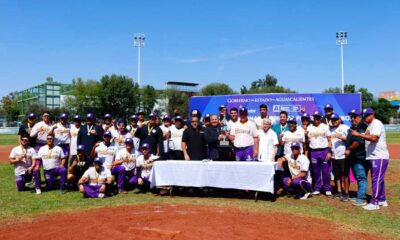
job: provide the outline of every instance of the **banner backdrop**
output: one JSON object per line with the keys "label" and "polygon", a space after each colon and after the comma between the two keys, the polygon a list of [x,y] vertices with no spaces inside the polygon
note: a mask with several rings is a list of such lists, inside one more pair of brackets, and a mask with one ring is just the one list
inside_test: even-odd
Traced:
{"label": "banner backdrop", "polygon": [[235,95],[209,96],[195,96],[190,98],[190,112],[194,109],[200,110],[203,116],[208,113],[211,114],[219,114],[218,107],[221,105],[226,105],[229,114],[229,109],[233,107],[239,108],[241,106],[247,107],[249,118],[254,120],[255,118],[259,117],[259,105],[264,104],[268,105],[268,114],[273,122],[279,122],[279,113],[282,111],[287,111],[289,116],[296,117],[299,124],[300,122],[301,110],[304,109],[306,113],[312,114],[313,112],[318,110],[324,113],[324,106],[329,103],[334,106],[334,112],[339,115],[340,115],[345,124],[350,125],[348,114],[352,109],[357,109],[361,110],[361,94],[357,93],[353,94],[257,94]]}

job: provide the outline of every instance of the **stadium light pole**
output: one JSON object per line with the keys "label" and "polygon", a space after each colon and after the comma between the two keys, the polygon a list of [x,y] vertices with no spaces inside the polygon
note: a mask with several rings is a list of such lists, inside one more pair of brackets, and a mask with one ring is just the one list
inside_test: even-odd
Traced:
{"label": "stadium light pole", "polygon": [[140,68],[142,66],[140,65],[141,61],[140,49],[143,47],[144,47],[145,35],[141,33],[135,33],[134,36],[134,47],[137,47],[138,49],[138,80],[137,80],[139,88],[140,88],[141,82],[141,78],[140,80],[141,74]]}
{"label": "stadium light pole", "polygon": [[336,33],[336,45],[338,45],[340,46],[341,58],[341,93],[344,93],[344,60],[343,51],[344,45],[347,45],[347,32],[341,31],[340,31]]}

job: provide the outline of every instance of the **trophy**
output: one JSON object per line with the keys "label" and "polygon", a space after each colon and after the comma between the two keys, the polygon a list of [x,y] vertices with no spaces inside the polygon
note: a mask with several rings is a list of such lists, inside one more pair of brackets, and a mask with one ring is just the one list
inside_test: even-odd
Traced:
{"label": "trophy", "polygon": [[220,140],[219,143],[220,146],[229,146],[229,142],[226,138],[225,134],[227,130],[227,126],[226,125],[222,125],[220,130],[220,134],[223,134],[224,136],[223,140]]}

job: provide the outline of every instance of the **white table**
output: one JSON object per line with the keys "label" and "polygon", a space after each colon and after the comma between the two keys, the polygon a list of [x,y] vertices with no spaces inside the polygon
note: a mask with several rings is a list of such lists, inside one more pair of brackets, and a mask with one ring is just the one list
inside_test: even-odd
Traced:
{"label": "white table", "polygon": [[275,167],[276,163],[259,162],[213,161],[183,161],[170,160],[168,161],[156,161],[153,166],[150,178],[151,183],[151,187],[160,186],[172,186],[195,187],[209,187],[226,188],[267,192],[274,193],[274,181]]}

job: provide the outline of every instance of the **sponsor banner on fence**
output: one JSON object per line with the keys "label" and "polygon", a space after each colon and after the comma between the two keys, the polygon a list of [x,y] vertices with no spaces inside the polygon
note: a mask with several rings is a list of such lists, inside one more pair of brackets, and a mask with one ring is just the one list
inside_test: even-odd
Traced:
{"label": "sponsor banner on fence", "polygon": [[253,120],[259,116],[259,107],[262,103],[268,106],[268,114],[273,122],[279,121],[279,113],[282,111],[287,111],[289,116],[296,117],[299,123],[303,109],[307,113],[311,114],[315,111],[320,111],[324,114],[324,107],[327,103],[332,105],[336,114],[340,115],[345,124],[350,124],[348,113],[353,109],[361,109],[361,94],[356,93],[354,94],[256,94],[234,95],[212,96],[195,96],[190,98],[190,111],[194,109],[200,110],[203,115],[207,113],[212,114],[218,114],[218,107],[221,105],[225,105],[229,112],[229,109],[234,107],[238,108],[242,106],[248,109],[249,118]]}

